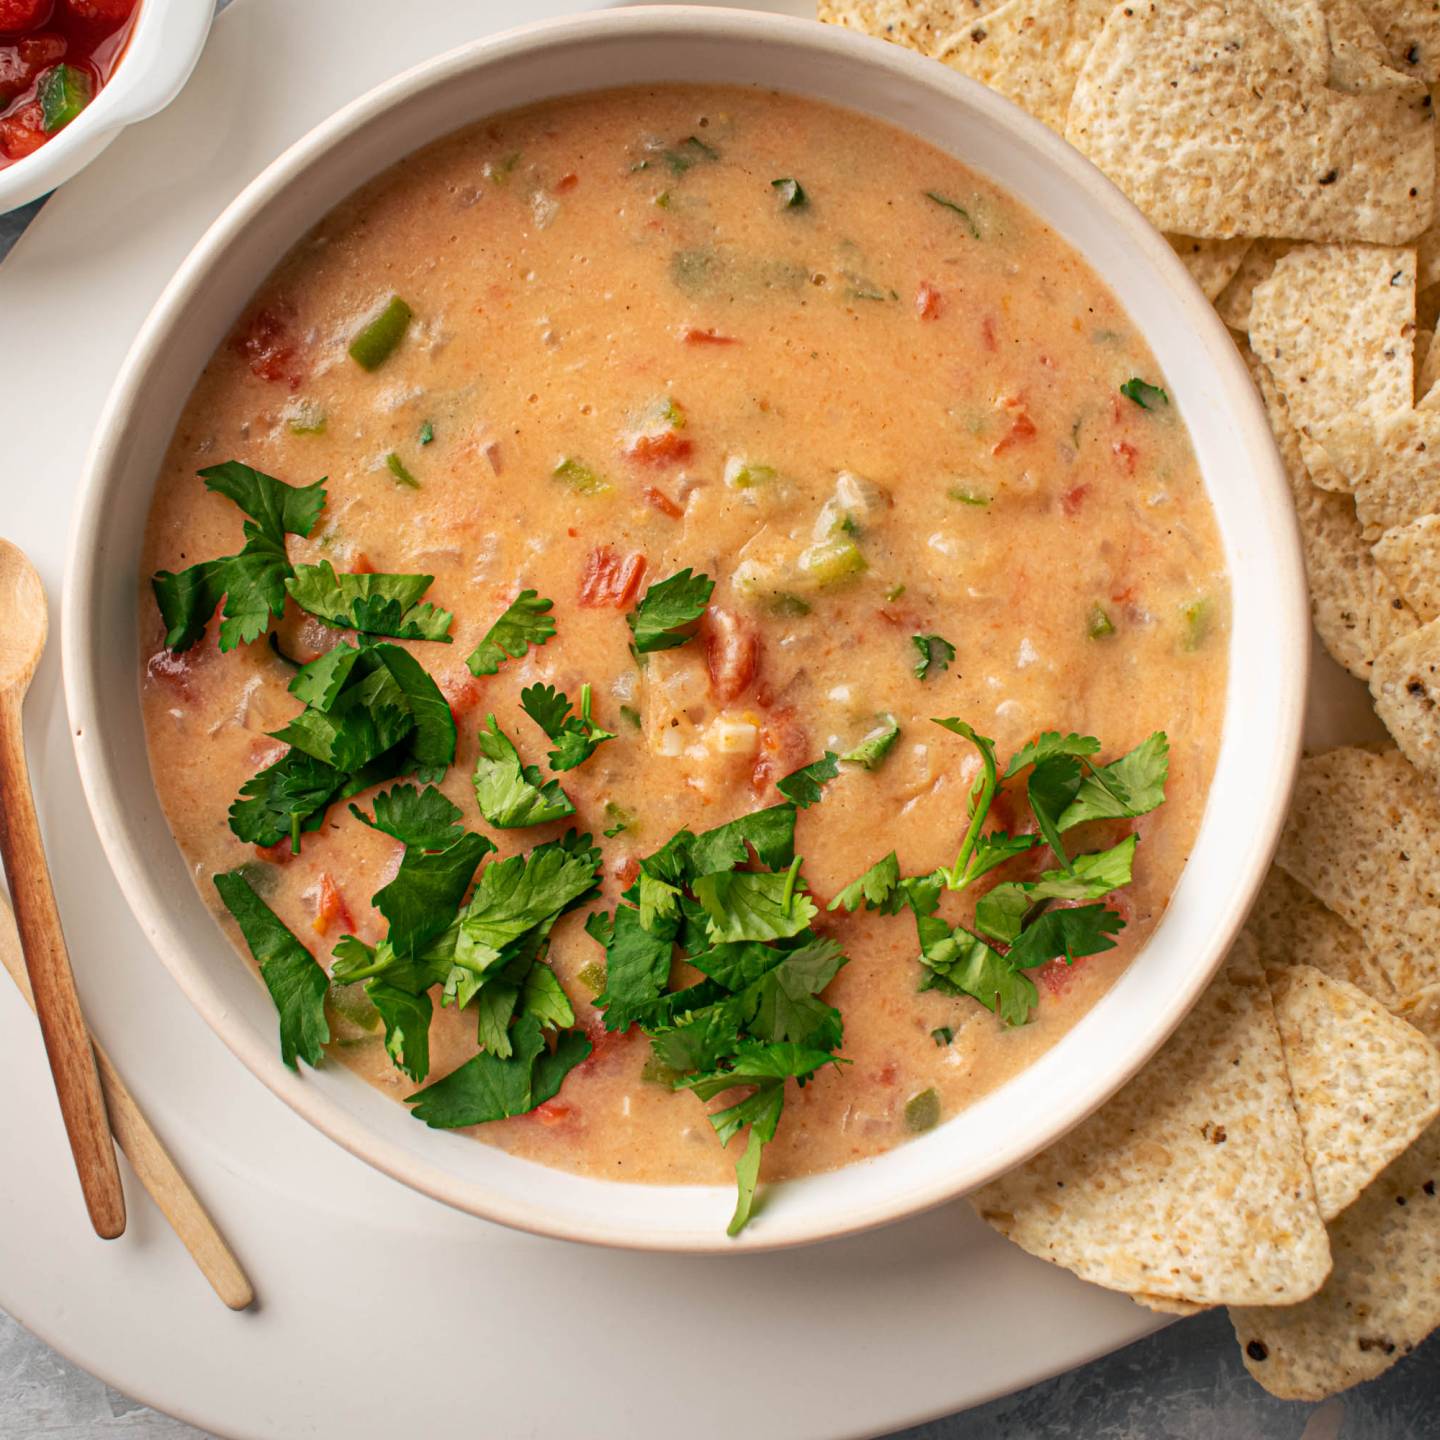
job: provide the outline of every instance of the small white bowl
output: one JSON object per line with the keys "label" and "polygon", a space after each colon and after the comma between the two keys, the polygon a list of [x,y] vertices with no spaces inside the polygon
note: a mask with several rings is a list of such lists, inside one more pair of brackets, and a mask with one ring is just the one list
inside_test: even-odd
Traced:
{"label": "small white bowl", "polygon": [[200,56],[215,13],[214,0],[140,0],[134,19],[132,32],[111,78],[79,116],[35,152],[0,169],[0,215],[38,198],[72,177],[96,158],[126,126],[156,114],[179,94]]}
{"label": "small white bowl", "polygon": [[[413,1187],[473,1214],[543,1234],[640,1249],[738,1252],[839,1236],[916,1212],[979,1186],[1058,1138],[1138,1071],[1201,994],[1241,925],[1279,836],[1298,754],[1308,654],[1308,606],[1290,494],[1261,407],[1229,335],[1166,242],[1101,174],[1060,139],[987,89],[913,53],[836,28],[745,12],[683,8],[618,11],[572,18],[492,38],[426,63],[349,105],[276,160],[212,225],[159,300],[127,358],[99,422],[72,541],[63,609],[65,683],[79,766],[102,842],[138,920],[186,994],[233,1051],[283,1100],[352,1152]],[[849,1168],[770,1187],[753,1223],[736,1242],[723,1234],[734,1196],[730,1187],[652,1187],[566,1175],[416,1122],[407,1111],[336,1064],[296,1076],[280,1063],[272,1003],[203,906],[162,814],[150,775],[138,695],[137,566],[148,505],[169,439],[195,378],[262,280],[293,243],[356,187],[423,144],[493,112],[596,87],[663,82],[732,82],[793,91],[870,114],[911,131],[999,181],[1056,229],[1118,294],[1159,361],[1189,428],[1216,512],[1232,586],[1231,680],[1213,788],[1194,849],[1166,914],[1149,943],[1104,999],[1032,1067],[931,1133]]]}

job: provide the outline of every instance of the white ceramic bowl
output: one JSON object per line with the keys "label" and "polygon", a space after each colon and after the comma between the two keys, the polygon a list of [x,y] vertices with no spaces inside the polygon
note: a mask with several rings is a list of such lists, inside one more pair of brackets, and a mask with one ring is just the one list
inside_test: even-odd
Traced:
{"label": "white ceramic bowl", "polygon": [[[1308,648],[1308,606],[1288,489],[1256,394],[1225,330],[1168,245],[1099,173],[1047,130],[983,87],[902,49],[817,24],[736,11],[655,9],[592,14],[497,37],[433,60],[351,104],[280,157],[213,224],[164,292],[131,350],[105,408],[91,454],[66,580],[64,650],[67,695],[80,768],[101,838],[136,916],[181,987],[225,1042],[282,1099],[344,1146],[409,1185],[478,1215],[536,1232],[608,1244],[659,1249],[731,1251],[783,1246],[852,1232],[929,1207],[984,1183],[1053,1140],[1110,1096],[1160,1045],[1204,988],[1240,925],[1273,851],[1297,759]],[[201,904],[151,785],[138,696],[136,604],[143,523],[168,439],[196,376],[261,281],[294,241],[351,191],[419,146],[490,113],[591,87],[665,81],[729,82],[794,91],[860,110],[913,132],[1004,184],[1077,248],[1120,297],[1158,359],[1189,428],[1218,517],[1232,583],[1231,682],[1215,779],[1198,839],[1168,911],[1149,944],[1105,998],[1035,1065],[941,1127],[877,1159],[775,1187],[738,1243],[723,1236],[733,1197],[729,1187],[649,1187],[573,1177],[418,1124],[404,1109],[337,1066],[295,1076],[280,1064],[272,1003]]]}
{"label": "white ceramic bowl", "polygon": [[215,13],[214,0],[140,0],[129,41],[110,79],[76,119],[32,154],[0,170],[0,214],[42,196],[73,176],[97,157],[126,126],[152,116],[169,104],[182,89],[199,59]]}

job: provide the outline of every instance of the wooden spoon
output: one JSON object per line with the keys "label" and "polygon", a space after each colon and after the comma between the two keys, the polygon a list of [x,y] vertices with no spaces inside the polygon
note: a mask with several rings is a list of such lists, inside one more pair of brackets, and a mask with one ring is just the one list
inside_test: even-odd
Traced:
{"label": "wooden spoon", "polygon": [[68,1136],[92,1224],[101,1238],[118,1238],[126,1227],[124,1196],[94,1055],[75,987],[30,788],[22,727],[22,703],[46,643],[48,628],[46,600],[40,578],[22,551],[0,538],[0,855],[10,886],[37,1013]]}
{"label": "wooden spoon", "polygon": [[[239,1263],[134,1100],[101,1044],[93,1043],[113,1133],[136,1174],[221,1300],[232,1309],[243,1310],[254,1302],[254,1291]],[[7,970],[33,1010],[34,1003],[11,910],[0,894],[0,966]]]}

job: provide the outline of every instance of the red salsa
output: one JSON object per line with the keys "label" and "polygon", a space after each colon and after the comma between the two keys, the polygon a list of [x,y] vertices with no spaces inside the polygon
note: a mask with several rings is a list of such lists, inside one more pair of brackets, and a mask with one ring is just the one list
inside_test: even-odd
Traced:
{"label": "red salsa", "polygon": [[110,78],[126,46],[138,0],[0,0],[0,168],[33,153],[81,112]]}

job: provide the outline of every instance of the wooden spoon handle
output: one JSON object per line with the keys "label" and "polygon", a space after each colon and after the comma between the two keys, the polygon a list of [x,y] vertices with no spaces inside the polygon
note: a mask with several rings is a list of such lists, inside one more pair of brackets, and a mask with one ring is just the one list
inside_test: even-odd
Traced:
{"label": "wooden spoon handle", "polygon": [[[139,1178],[221,1300],[232,1309],[241,1310],[253,1303],[254,1291],[241,1266],[136,1103],[102,1047],[93,1043],[113,1133]],[[13,919],[6,901],[0,895],[0,960],[33,1010],[34,1003]]]}
{"label": "wooden spoon handle", "polygon": [[79,1004],[30,789],[21,725],[20,696],[13,691],[0,696],[0,856],[10,883],[28,973],[59,1102],[92,1225],[102,1238],[115,1238],[124,1232],[126,1220],[123,1192],[93,1052]]}

